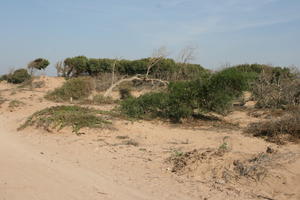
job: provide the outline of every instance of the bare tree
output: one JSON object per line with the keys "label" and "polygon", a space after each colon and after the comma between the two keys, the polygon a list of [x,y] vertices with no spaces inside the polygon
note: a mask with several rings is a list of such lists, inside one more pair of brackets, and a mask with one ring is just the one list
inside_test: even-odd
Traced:
{"label": "bare tree", "polygon": [[186,64],[190,62],[195,59],[195,52],[197,48],[198,47],[194,46],[188,45],[190,46],[187,46],[180,51],[178,58],[178,62],[184,64]]}
{"label": "bare tree", "polygon": [[166,47],[163,46],[159,48],[154,50],[152,56],[149,61],[149,63],[147,67],[146,78],[148,78],[150,72],[153,66],[154,66],[160,62],[160,61],[164,59],[168,56],[168,52],[166,48]]}
{"label": "bare tree", "polygon": [[56,66],[57,76],[58,76],[61,77],[59,76],[66,77],[66,72],[67,72],[65,67],[63,61],[60,61],[56,63],[55,68]]}
{"label": "bare tree", "polygon": [[176,80],[180,79],[180,77],[184,76],[185,73],[186,75],[186,67],[191,61],[195,59],[195,53],[197,48],[198,47],[189,45],[190,46],[187,46],[181,50],[178,56],[177,61],[180,65],[180,70],[175,74],[175,78]]}

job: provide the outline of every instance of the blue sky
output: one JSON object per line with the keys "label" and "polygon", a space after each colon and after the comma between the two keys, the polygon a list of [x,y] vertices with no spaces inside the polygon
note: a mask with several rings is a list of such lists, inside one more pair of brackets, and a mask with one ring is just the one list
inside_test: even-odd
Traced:
{"label": "blue sky", "polygon": [[[25,67],[30,60],[39,57],[48,58],[52,64],[69,56],[85,55],[89,57],[119,57],[133,59],[150,56],[153,50],[161,46],[167,47],[170,53],[170,57],[176,58],[181,49],[187,46],[197,47],[194,63],[199,63],[208,68],[215,69],[225,64],[254,63],[254,62],[288,66],[293,64],[300,67],[300,0],[104,0],[0,0],[0,74],[5,73],[12,68]],[[55,71],[53,66],[48,70],[52,75]]]}

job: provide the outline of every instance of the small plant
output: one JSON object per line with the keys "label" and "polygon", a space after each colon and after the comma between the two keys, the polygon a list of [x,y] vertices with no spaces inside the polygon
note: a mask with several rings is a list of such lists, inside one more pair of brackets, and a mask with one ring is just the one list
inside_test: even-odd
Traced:
{"label": "small plant", "polygon": [[11,101],[10,102],[8,107],[11,109],[14,109],[19,107],[26,104],[21,101],[17,100],[13,100]]}
{"label": "small plant", "polygon": [[184,156],[184,152],[176,150],[174,151],[172,156],[175,157],[180,157]]}
{"label": "small plant", "polygon": [[221,150],[225,151],[229,149],[228,143],[226,142],[225,142],[219,146],[219,150]]}
{"label": "small plant", "polygon": [[139,143],[136,141],[132,139],[128,139],[130,140],[126,140],[121,143],[124,145],[135,146],[139,146]]}
{"label": "small plant", "polygon": [[45,96],[46,99],[51,100],[57,102],[63,102],[71,100],[69,99],[76,100],[82,100],[86,98],[91,94],[93,89],[93,85],[90,79],[88,78],[73,78],[64,83],[65,84],[61,87],[56,89]]}
{"label": "small plant", "polygon": [[50,129],[56,129],[60,130],[68,126],[72,127],[73,132],[77,133],[83,128],[102,128],[106,125],[112,123],[104,119],[101,115],[105,112],[92,109],[85,108],[77,106],[57,106],[44,109],[35,113],[27,119],[27,121],[18,129],[21,130],[29,126],[33,126],[45,128],[43,129],[50,131]]}
{"label": "small plant", "polygon": [[121,136],[116,136],[116,138],[121,140],[128,139],[130,138],[127,136],[123,136],[119,135]]}

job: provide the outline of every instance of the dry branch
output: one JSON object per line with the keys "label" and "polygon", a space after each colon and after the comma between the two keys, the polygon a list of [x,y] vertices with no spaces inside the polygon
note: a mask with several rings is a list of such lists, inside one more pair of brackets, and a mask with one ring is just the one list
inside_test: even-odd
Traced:
{"label": "dry branch", "polygon": [[125,82],[129,82],[137,80],[147,82],[158,82],[164,85],[165,86],[166,86],[170,83],[167,81],[165,81],[160,79],[156,79],[148,78],[143,75],[135,75],[137,76],[130,77],[128,78],[124,77],[115,83],[110,86],[106,91],[104,95],[105,97],[110,96],[114,88],[118,87],[120,85]]}
{"label": "dry branch", "polygon": [[153,82],[158,82],[166,86],[169,84],[169,83],[170,82],[159,79],[148,78],[151,68],[157,64],[166,57],[167,53],[166,48],[162,47],[156,50],[155,50],[152,56],[149,61],[149,63],[147,67],[147,71],[145,75],[138,74],[134,76],[127,78],[127,76],[124,77],[115,83],[114,82],[114,70],[116,63],[118,60],[117,58],[115,62],[113,65],[112,79],[112,83],[111,85],[106,91],[104,95],[105,97],[110,96],[114,88],[118,87],[121,84],[125,82],[129,82],[137,80],[146,82],[150,82],[155,83]]}

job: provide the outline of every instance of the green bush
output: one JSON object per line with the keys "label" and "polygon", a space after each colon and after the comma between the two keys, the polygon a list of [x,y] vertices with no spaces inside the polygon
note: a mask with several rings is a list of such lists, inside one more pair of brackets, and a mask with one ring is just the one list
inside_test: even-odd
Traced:
{"label": "green bush", "polygon": [[166,104],[167,96],[165,93],[148,93],[146,94],[141,96],[137,98],[128,98],[121,102],[121,112],[132,118],[151,118],[158,117],[163,115],[163,108]]}
{"label": "green bush", "polygon": [[130,117],[139,118],[159,117],[166,118],[178,123],[182,118],[188,118],[200,113],[200,114],[212,111],[223,114],[231,107],[233,100],[241,95],[248,87],[248,82],[250,78],[246,76],[241,72],[234,70],[227,70],[212,75],[204,79],[200,79],[193,81],[183,81],[170,83],[167,91],[159,93],[151,93],[143,95],[137,98],[131,98],[126,100],[121,103],[121,111]]}
{"label": "green bush", "polygon": [[88,67],[88,66],[89,59],[84,56],[76,56],[78,57],[69,58],[65,59],[64,64],[67,71],[66,75],[69,77],[70,76],[77,76],[89,73],[91,73]]}
{"label": "green bush", "polygon": [[92,92],[93,88],[93,84],[89,78],[71,78],[73,79],[69,79],[67,82],[66,81],[62,87],[58,88],[51,92],[47,94],[45,98],[52,101],[61,102],[68,101],[72,98],[74,100],[81,100],[88,97]]}
{"label": "green bush", "polygon": [[31,77],[31,76],[26,69],[19,69],[15,71],[11,74],[7,75],[7,80],[9,83],[18,84],[22,83],[32,78]]}

